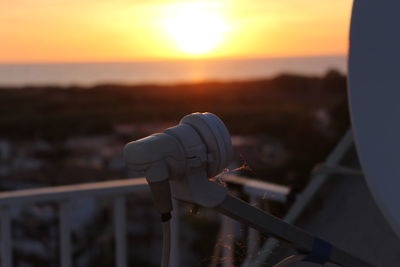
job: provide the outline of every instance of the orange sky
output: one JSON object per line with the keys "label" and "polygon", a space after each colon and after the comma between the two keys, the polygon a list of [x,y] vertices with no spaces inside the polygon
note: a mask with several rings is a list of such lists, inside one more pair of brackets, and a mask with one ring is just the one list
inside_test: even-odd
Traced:
{"label": "orange sky", "polygon": [[[347,50],[348,31],[352,0],[321,1],[313,0],[231,0],[209,1],[125,0],[1,0],[0,5],[0,62],[40,62],[107,61],[149,60],[186,58],[247,57],[276,57],[345,54]],[[224,21],[225,30],[218,43],[213,49],[197,55],[184,51],[168,33],[166,29],[166,21],[177,16],[176,10],[187,2],[196,4]]]}

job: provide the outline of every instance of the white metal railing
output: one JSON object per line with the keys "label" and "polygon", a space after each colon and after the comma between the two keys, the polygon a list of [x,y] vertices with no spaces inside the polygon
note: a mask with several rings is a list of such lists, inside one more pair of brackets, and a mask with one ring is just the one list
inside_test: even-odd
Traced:
{"label": "white metal railing", "polygon": [[145,178],[136,178],[134,179],[128,179],[93,183],[73,185],[24,190],[4,192],[0,193],[0,248],[1,266],[8,267],[13,266],[13,260],[12,256],[13,252],[12,231],[11,217],[10,212],[11,208],[19,205],[36,204],[43,202],[54,202],[59,204],[59,224],[60,246],[60,267],[72,267],[71,228],[70,201],[76,197],[89,196],[93,197],[106,195],[113,196],[113,210],[115,241],[115,266],[120,267],[127,267],[127,261],[126,219],[125,200],[126,194],[137,192],[147,191],[148,187]]}
{"label": "white metal railing", "polygon": [[[57,203],[58,207],[60,246],[59,266],[64,267],[72,267],[71,218],[71,201],[78,197],[90,197],[111,196],[113,199],[113,226],[115,237],[115,267],[127,267],[127,255],[128,251],[127,247],[126,202],[126,195],[137,192],[149,191],[145,177],[129,179],[63,186],[3,192],[0,193],[0,266],[9,267],[13,266],[13,250],[12,227],[11,209],[20,205],[32,205],[47,202]],[[287,187],[233,175],[225,175],[224,180],[229,183],[241,185],[243,192],[249,194],[251,201],[255,204],[261,198],[265,198],[281,202],[285,202],[290,190]],[[173,228],[171,266],[179,267],[178,224],[177,216],[173,216],[172,226]],[[248,245],[248,258],[246,262],[250,262],[250,256],[254,256],[258,248],[258,232],[249,228]],[[231,228],[233,222],[223,219],[221,222],[221,235]],[[227,251],[221,251],[222,255],[228,256],[227,262],[233,262],[232,255]],[[178,205],[175,200],[174,206]]]}
{"label": "white metal railing", "polygon": [[[276,184],[234,175],[224,175],[223,180],[229,184],[241,185],[243,193],[248,194],[250,203],[256,207],[261,199],[267,199],[282,203],[286,203],[291,190],[286,186]],[[234,258],[233,249],[235,240],[234,239],[233,234],[236,227],[239,223],[224,215],[221,215],[221,227],[217,238],[223,245],[215,248],[211,267],[215,267],[218,266],[219,256],[221,256],[223,260],[221,266],[226,267],[230,267],[234,266]],[[259,244],[258,239],[260,235],[258,231],[248,226],[247,245],[246,257],[242,264],[242,267],[250,267],[259,249]],[[268,207],[264,202],[264,210],[268,211]]]}
{"label": "white metal railing", "polygon": [[[350,128],[326,159],[321,169],[316,171],[310,182],[297,198],[285,216],[284,221],[292,224],[296,221],[311,202],[316,194],[329,178],[332,177],[331,173],[358,175],[362,174],[362,172],[340,166],[340,163],[354,144],[352,132]],[[265,261],[269,258],[280,242],[274,238],[269,238],[262,246],[261,250],[266,252],[258,255],[252,262],[252,266],[257,267],[264,266]]]}

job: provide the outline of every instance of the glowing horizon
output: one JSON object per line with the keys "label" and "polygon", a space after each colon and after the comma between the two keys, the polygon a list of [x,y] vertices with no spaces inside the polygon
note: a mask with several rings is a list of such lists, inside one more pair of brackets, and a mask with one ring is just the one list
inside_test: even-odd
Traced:
{"label": "glowing horizon", "polygon": [[339,0],[329,3],[311,0],[278,0],[271,1],[255,0],[250,3],[244,0],[196,1],[178,1],[158,0],[135,2],[124,0],[100,0],[94,3],[88,0],[74,1],[60,0],[55,1],[49,0],[5,0],[0,3],[0,8],[7,11],[0,18],[0,62],[94,62],[179,59],[236,58],[296,57],[330,55],[341,55],[347,53],[348,31],[352,0]]}

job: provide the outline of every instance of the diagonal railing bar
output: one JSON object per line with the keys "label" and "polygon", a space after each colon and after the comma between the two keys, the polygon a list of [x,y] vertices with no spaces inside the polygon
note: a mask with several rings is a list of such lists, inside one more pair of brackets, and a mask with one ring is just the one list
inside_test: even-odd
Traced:
{"label": "diagonal railing bar", "polygon": [[[323,173],[318,173],[313,177],[311,181],[302,193],[297,197],[295,202],[286,215],[283,220],[291,224],[295,222],[313,199],[316,194],[327,180],[331,177],[330,173],[322,172]],[[352,146],[353,144],[353,138],[351,130],[348,130],[347,132],[334,149],[328,156],[325,162],[326,165],[333,166],[339,165]],[[264,244],[261,250],[266,253],[261,253],[252,261],[252,266],[257,267],[264,266],[265,261],[270,257],[272,252],[279,243],[275,238],[269,238]]]}

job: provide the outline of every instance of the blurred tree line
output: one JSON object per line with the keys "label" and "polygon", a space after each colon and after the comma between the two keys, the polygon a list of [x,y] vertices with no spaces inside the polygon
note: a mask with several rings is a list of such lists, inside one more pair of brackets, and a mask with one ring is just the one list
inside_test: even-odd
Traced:
{"label": "blurred tree line", "polygon": [[307,119],[316,109],[326,108],[334,118],[333,131],[341,131],[348,125],[345,76],[333,69],[322,77],[314,77],[285,74],[269,79],[250,81],[222,82],[208,82],[192,84],[162,85],[147,85],[135,86],[107,84],[90,87],[63,87],[53,86],[10,88],[0,88],[0,137],[10,139],[34,139],[59,140],[74,136],[108,134],[112,133],[115,125],[119,123],[133,123],[167,121],[177,121],[183,116],[191,112],[207,111],[216,113],[225,121],[233,134],[248,134],[263,132],[279,136],[291,135],[300,128],[307,131]]}
{"label": "blurred tree line", "polygon": [[[116,125],[165,122],[177,123],[182,116],[192,112],[213,112],[222,118],[233,135],[245,135],[264,134],[282,140],[288,150],[294,155],[284,169],[267,169],[269,176],[278,177],[280,183],[292,183],[294,179],[296,186],[301,187],[306,183],[311,169],[324,158],[349,126],[346,86],[346,77],[337,71],[331,70],[322,76],[305,76],[290,74],[283,74],[272,78],[248,81],[222,82],[214,81],[189,84],[161,85],[126,85],[106,84],[89,87],[72,86],[68,87],[53,86],[10,88],[0,88],[0,138],[11,140],[46,140],[57,144],[68,138],[80,136],[112,135]],[[321,129],[315,115],[322,112],[328,116],[329,123],[326,129]],[[142,136],[132,136],[122,141],[128,141]],[[294,178],[287,177],[292,170],[296,174]],[[261,168],[258,173],[265,173]]]}

